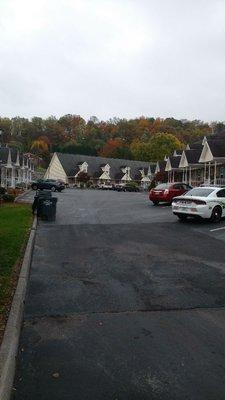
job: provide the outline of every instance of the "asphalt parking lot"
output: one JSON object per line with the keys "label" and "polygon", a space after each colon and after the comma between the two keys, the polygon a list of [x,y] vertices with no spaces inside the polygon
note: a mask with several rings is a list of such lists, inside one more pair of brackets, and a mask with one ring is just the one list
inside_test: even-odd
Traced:
{"label": "asphalt parking lot", "polygon": [[[120,193],[108,191],[74,190],[68,189],[58,195],[57,218],[54,223],[40,222],[37,232],[19,354],[13,399],[54,400],[64,399],[73,400],[135,400],[160,399],[223,400],[225,391],[225,359],[224,355],[225,341],[225,259],[224,255],[225,221],[218,224],[193,222],[181,223],[171,214],[171,207],[164,205],[157,207],[151,205],[145,193]],[[28,201],[32,200],[33,192],[26,196]]]}

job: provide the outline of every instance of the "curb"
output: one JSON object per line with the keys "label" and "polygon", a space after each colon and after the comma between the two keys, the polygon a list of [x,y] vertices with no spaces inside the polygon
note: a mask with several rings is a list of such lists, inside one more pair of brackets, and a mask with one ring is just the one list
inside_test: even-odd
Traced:
{"label": "curb", "polygon": [[16,364],[16,360],[18,349],[20,333],[22,323],[26,291],[30,268],[35,236],[37,224],[37,218],[35,216],[28,241],[25,252],[20,273],[16,290],[13,299],[11,308],[6,326],[4,335],[0,350],[0,400],[9,400],[11,396],[11,392],[13,384]]}

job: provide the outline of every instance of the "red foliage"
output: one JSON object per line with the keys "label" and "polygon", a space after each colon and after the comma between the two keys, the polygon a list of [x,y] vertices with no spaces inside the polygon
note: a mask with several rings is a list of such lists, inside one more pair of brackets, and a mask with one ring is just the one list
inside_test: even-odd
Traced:
{"label": "red foliage", "polygon": [[163,183],[168,181],[168,173],[166,172],[158,172],[155,177],[155,181],[158,182],[163,182]]}
{"label": "red foliage", "polygon": [[99,153],[99,156],[106,157],[110,157],[112,156],[114,151],[119,148],[123,147],[124,145],[123,141],[120,139],[109,139],[105,144]]}

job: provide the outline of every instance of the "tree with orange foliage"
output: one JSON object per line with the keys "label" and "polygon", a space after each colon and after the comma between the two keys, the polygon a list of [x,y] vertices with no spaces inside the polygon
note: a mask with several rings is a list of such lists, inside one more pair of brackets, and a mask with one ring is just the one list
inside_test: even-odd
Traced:
{"label": "tree with orange foliage", "polygon": [[48,152],[49,146],[49,141],[48,137],[44,136],[41,136],[32,142],[31,147],[30,149],[36,153],[38,154],[44,152],[44,153]]}
{"label": "tree with orange foliage", "polygon": [[122,140],[120,139],[109,139],[102,148],[99,153],[99,156],[106,157],[112,157],[116,150],[124,146],[124,144]]}

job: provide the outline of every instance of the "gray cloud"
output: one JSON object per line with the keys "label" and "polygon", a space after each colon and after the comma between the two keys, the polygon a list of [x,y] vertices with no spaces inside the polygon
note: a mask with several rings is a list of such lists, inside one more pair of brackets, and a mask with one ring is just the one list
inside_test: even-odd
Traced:
{"label": "gray cloud", "polygon": [[39,0],[0,0],[0,115],[5,116],[61,115],[65,113],[77,113],[87,118],[93,114],[104,120],[114,116],[129,118],[142,115],[210,120],[224,120],[225,86],[225,5],[223,0],[72,0],[47,1]]}

